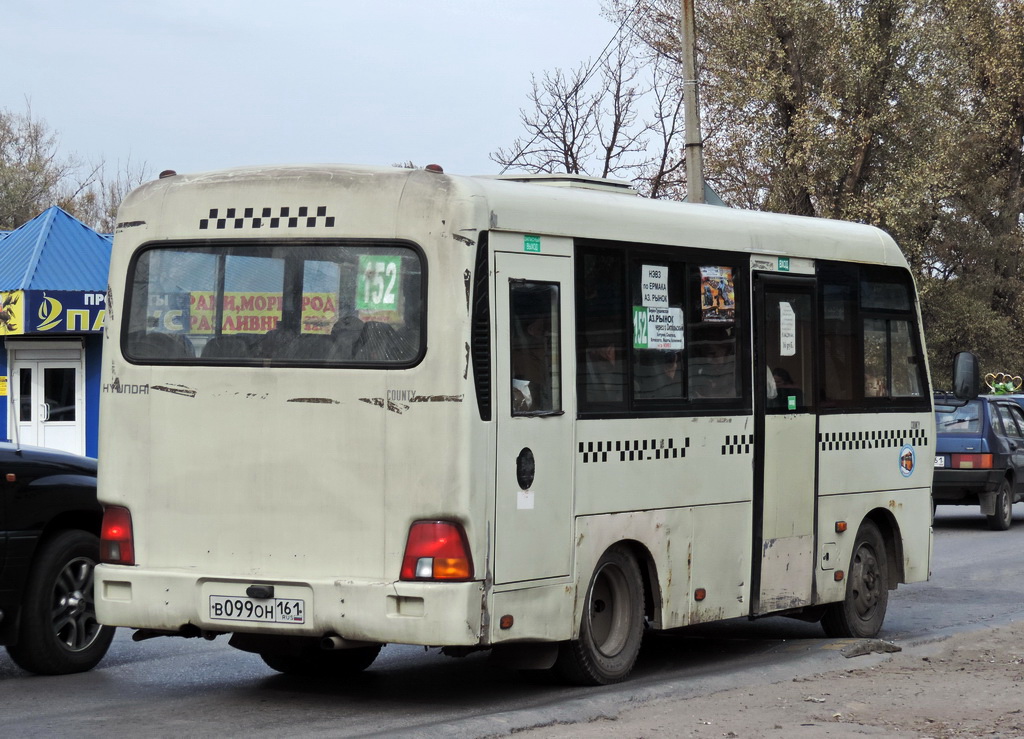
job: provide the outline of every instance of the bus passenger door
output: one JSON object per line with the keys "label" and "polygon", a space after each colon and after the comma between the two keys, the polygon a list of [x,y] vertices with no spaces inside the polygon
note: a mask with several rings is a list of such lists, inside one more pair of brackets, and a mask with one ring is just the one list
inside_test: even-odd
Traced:
{"label": "bus passenger door", "polygon": [[756,358],[755,367],[756,456],[753,519],[754,549],[752,560],[751,615],[758,615],[812,604],[813,590],[816,505],[816,436],[817,430],[815,372],[816,340],[814,279],[759,273],[755,275]]}
{"label": "bus passenger door", "polygon": [[499,584],[569,575],[571,568],[572,542],[572,438],[574,413],[570,378],[574,377],[572,290],[569,257],[497,252],[495,258],[496,354],[495,415],[497,422],[494,581]]}

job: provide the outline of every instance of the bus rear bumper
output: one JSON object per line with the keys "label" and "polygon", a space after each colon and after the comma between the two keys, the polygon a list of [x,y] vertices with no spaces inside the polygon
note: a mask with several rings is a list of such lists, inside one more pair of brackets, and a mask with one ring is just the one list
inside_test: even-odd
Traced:
{"label": "bus rear bumper", "polygon": [[[430,582],[387,582],[358,579],[301,581],[257,577],[244,579],[200,576],[193,572],[155,571],[123,566],[97,565],[95,572],[96,617],[104,624],[161,632],[250,633],[316,637],[337,636],[356,642],[473,646],[482,643],[483,583],[479,582],[440,583]],[[246,593],[253,585],[274,588],[272,597],[250,598]]]}

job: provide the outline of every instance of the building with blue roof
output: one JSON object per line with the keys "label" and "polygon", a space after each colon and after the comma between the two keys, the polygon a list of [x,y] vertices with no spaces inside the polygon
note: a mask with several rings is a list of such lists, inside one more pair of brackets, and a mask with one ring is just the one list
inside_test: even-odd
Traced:
{"label": "building with blue roof", "polygon": [[5,410],[0,426],[8,439],[27,445],[45,446],[95,456],[97,452],[100,367],[107,277],[112,243],[109,237],[101,235],[58,207],[52,207],[16,229],[0,236],[0,336],[4,337],[5,350],[0,377],[0,396]]}

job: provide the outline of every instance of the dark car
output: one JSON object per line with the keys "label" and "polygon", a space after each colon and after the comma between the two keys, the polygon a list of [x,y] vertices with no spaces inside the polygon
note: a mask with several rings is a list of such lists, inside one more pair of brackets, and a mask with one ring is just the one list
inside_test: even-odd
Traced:
{"label": "dark car", "polygon": [[992,530],[1007,530],[1012,523],[1012,504],[1024,499],[1024,411],[1014,400],[1001,396],[980,396],[963,404],[946,396],[935,396],[937,440],[933,484],[933,503],[938,504],[979,505]]}
{"label": "dark car", "polygon": [[99,557],[98,537],[103,513],[96,497],[96,459],[46,449],[22,447],[0,442],[0,644],[4,644],[15,663],[27,670],[41,674],[62,674],[90,670],[105,656],[115,630],[96,621],[92,574]]}

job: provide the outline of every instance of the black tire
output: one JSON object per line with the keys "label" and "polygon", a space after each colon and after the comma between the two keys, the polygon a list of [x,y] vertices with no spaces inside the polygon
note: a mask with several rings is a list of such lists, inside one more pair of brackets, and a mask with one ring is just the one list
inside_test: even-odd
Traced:
{"label": "black tire", "polygon": [[845,599],[828,606],[821,622],[825,632],[830,638],[871,638],[879,633],[885,617],[889,590],[887,556],[885,546],[880,531],[874,522],[866,519],[861,525],[856,538],[847,574]]}
{"label": "black tire", "polygon": [[1010,528],[1012,521],[1013,492],[1009,479],[1004,478],[996,494],[995,505],[995,513],[986,517],[988,525],[991,530],[1004,531]]}
{"label": "black tire", "polygon": [[335,650],[311,649],[299,654],[272,652],[261,652],[260,657],[271,668],[286,675],[302,677],[331,678],[343,678],[362,672],[372,664],[380,652],[382,645]]}
{"label": "black tire", "polygon": [[105,656],[115,632],[114,627],[100,625],[96,619],[93,586],[95,565],[99,558],[98,537],[85,531],[73,530],[63,532],[41,544],[24,591],[17,642],[7,648],[12,660],[24,669],[39,674],[54,675],[87,671],[95,666]]}
{"label": "black tire", "polygon": [[556,668],[567,680],[580,685],[598,685],[619,682],[626,678],[633,668],[641,645],[644,623],[644,587],[639,567],[633,556],[625,548],[615,547],[607,551],[598,562],[587,590],[579,638],[560,645]]}

